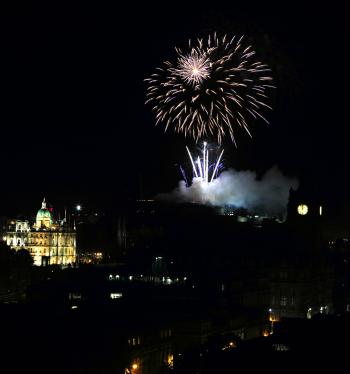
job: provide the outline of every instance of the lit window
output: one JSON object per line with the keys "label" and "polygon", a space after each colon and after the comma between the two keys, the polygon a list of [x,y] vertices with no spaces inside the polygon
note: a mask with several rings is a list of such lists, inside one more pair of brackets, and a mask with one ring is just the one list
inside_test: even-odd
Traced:
{"label": "lit window", "polygon": [[307,319],[311,319],[312,317],[312,308],[308,308],[307,315]]}
{"label": "lit window", "polygon": [[272,346],[275,351],[289,351],[289,347],[287,345],[283,344],[273,344]]}
{"label": "lit window", "polygon": [[280,279],[287,279],[288,278],[288,274],[287,271],[280,271]]}
{"label": "lit window", "polygon": [[173,368],[173,365],[174,357],[172,353],[169,353],[167,357],[167,363],[169,368]]}
{"label": "lit window", "polygon": [[122,293],[110,293],[110,298],[113,299],[117,299],[122,297]]}
{"label": "lit window", "polygon": [[280,303],[281,306],[286,306],[287,304],[287,297],[285,296],[281,296]]}

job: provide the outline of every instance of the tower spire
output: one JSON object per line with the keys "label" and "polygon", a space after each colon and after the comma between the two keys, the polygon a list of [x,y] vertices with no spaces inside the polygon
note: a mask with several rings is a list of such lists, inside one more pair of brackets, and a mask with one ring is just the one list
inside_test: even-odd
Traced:
{"label": "tower spire", "polygon": [[42,209],[46,209],[46,205],[45,196],[43,199],[42,205]]}

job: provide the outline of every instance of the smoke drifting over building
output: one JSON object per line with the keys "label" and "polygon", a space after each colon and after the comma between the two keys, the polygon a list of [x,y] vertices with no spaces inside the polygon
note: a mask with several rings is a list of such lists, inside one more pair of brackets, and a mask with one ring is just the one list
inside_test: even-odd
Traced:
{"label": "smoke drifting over building", "polygon": [[173,192],[158,195],[158,199],[182,203],[189,202],[197,203],[215,206],[219,207],[230,206],[247,209],[248,211],[271,217],[285,217],[286,215],[290,189],[297,190],[299,183],[296,178],[287,177],[275,166],[269,169],[260,179],[254,171],[238,171],[230,169],[221,173],[219,177],[208,183],[203,182],[201,178],[194,178],[191,186],[187,187],[185,181],[180,181],[178,186]]}

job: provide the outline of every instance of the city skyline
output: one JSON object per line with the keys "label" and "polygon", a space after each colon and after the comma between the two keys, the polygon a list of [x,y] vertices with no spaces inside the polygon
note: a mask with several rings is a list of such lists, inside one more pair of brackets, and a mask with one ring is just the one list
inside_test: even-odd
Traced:
{"label": "city skyline", "polygon": [[1,135],[0,234],[0,319],[3,323],[3,366],[14,372],[50,370],[68,373],[199,374],[260,371],[266,366],[271,374],[286,366],[295,372],[316,371],[331,364],[333,373],[348,367],[346,342],[350,335],[350,243],[348,162],[349,158],[346,51],[348,11],[332,4],[312,6],[293,2],[278,5],[228,2],[183,4],[179,1],[167,3],[61,4],[9,4],[0,11],[1,58],[0,111]]}

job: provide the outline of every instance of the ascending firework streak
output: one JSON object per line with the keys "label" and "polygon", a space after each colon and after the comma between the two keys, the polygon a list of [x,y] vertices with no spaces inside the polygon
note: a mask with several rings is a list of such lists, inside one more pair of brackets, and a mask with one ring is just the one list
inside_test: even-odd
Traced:
{"label": "ascending firework streak", "polygon": [[[192,166],[194,176],[197,178],[201,178],[202,181],[206,183],[211,183],[217,176],[218,169],[224,150],[222,150],[215,164],[209,166],[209,151],[207,147],[207,143],[205,141],[203,144],[202,159],[198,156],[195,164],[191,153],[186,145],[186,147]],[[214,166],[214,168],[210,178],[210,170],[209,170],[211,166]]]}
{"label": "ascending firework streak", "polygon": [[206,39],[199,39],[193,43],[189,40],[189,49],[185,52],[176,47],[177,59],[173,62],[165,61],[163,66],[145,80],[148,84],[146,103],[152,103],[156,119],[156,124],[161,123],[165,124],[165,130],[172,128],[177,132],[192,136],[196,141],[205,136],[216,136],[219,143],[227,132],[235,143],[235,132],[237,127],[243,128],[250,136],[249,119],[261,119],[268,122],[262,113],[263,108],[273,109],[267,104],[269,90],[275,86],[271,85],[272,80],[268,66],[255,58],[255,52],[250,45],[244,43],[243,37],[226,38],[228,36],[218,37],[215,32]]}

